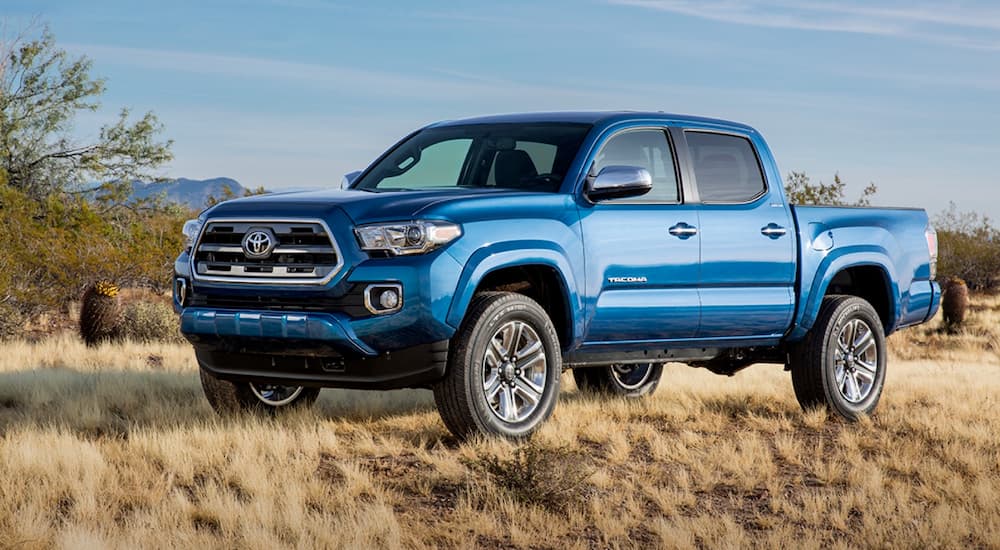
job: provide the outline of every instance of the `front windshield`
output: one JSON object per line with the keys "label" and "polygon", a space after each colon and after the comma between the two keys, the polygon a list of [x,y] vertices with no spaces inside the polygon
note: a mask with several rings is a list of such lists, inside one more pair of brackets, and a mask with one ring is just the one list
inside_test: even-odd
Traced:
{"label": "front windshield", "polygon": [[424,129],[412,136],[379,161],[351,187],[373,191],[400,191],[432,189],[481,188],[501,188],[531,191],[556,192],[591,125],[567,123],[502,123],[498,124],[475,124]]}

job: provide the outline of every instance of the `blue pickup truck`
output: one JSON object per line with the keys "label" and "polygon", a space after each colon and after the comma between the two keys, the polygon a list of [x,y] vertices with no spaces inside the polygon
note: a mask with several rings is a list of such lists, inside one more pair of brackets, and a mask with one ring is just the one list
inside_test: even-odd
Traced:
{"label": "blue pickup truck", "polygon": [[936,235],[923,210],[796,206],[787,204],[779,171],[765,140],[752,127],[722,120],[639,111],[494,115],[432,124],[403,138],[363,171],[347,175],[341,189],[265,195],[220,203],[184,225],[189,244],[175,262],[174,298],[184,336],[194,345],[206,398],[219,413],[266,412],[312,404],[322,387],[377,389],[431,387],[444,424],[459,438],[479,433],[514,438],[529,436],[554,410],[565,368],[583,389],[632,399],[652,393],[667,362],[682,362],[728,376],[753,363],[781,363],[790,371],[795,394],[802,407],[824,407],[849,421],[875,410],[886,376],[886,334],[929,320],[937,311],[941,290],[935,281]]}

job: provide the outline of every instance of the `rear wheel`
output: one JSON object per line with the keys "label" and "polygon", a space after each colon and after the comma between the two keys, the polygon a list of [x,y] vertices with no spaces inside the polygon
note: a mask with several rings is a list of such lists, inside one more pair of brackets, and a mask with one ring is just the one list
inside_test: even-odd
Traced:
{"label": "rear wheel", "polygon": [[615,364],[604,367],[586,367],[573,369],[573,375],[578,387],[583,391],[588,391],[632,398],[636,398],[652,394],[657,387],[662,374],[663,365],[659,363],[642,363],[638,364]]}
{"label": "rear wheel", "polygon": [[306,387],[231,381],[218,378],[203,366],[200,369],[201,382],[205,396],[214,410],[220,415],[230,415],[244,412],[268,414],[275,414],[282,411],[311,406],[318,397],[320,389]]}
{"label": "rear wheel", "polygon": [[458,332],[452,340],[445,378],[434,387],[435,400],[444,423],[456,437],[465,438],[475,434],[499,436],[515,439],[529,437],[554,410],[558,395],[561,370],[561,353],[555,329],[544,309],[535,301],[520,294],[504,292],[489,292],[475,297]]}
{"label": "rear wheel", "polygon": [[804,340],[792,349],[791,358],[792,382],[798,402],[803,408],[824,407],[841,417],[850,420],[872,413],[878,405],[886,377],[886,345],[881,320],[872,306],[862,298],[851,296],[829,296],[824,299],[816,322]]}

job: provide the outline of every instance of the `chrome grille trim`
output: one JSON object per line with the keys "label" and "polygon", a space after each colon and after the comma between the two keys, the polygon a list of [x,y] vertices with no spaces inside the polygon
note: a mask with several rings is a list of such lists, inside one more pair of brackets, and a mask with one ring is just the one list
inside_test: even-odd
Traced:
{"label": "chrome grille trim", "polygon": [[[344,261],[336,239],[325,221],[317,218],[243,218],[213,217],[206,220],[190,254],[190,265],[193,278],[198,281],[244,284],[299,285],[325,285],[343,268]],[[270,258],[275,258],[281,255],[310,254],[335,255],[336,263],[280,263],[256,264],[246,261],[211,261],[198,259],[200,253],[209,252],[244,255],[243,246],[236,244],[202,243],[209,228],[222,224],[246,224],[250,227],[268,227],[285,236],[290,233],[277,231],[277,226],[318,225],[329,241],[329,245],[281,244],[279,236],[279,243],[271,253]],[[210,269],[213,265],[219,268],[228,266],[228,270]]]}
{"label": "chrome grille trim", "polygon": [[[271,255],[282,254],[337,254],[335,247],[320,245],[293,245],[291,246],[277,246],[271,253]],[[242,247],[237,245],[202,244],[198,250],[202,252],[243,253]]]}

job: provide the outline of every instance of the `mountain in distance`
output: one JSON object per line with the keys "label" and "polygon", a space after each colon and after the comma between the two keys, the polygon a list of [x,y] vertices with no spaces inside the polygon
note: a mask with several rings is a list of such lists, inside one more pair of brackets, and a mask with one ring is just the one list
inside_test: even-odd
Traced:
{"label": "mountain in distance", "polygon": [[164,182],[155,182],[151,183],[137,182],[133,184],[132,199],[143,199],[163,195],[167,203],[175,203],[199,211],[205,208],[209,197],[221,198],[226,195],[225,189],[226,185],[236,197],[243,196],[246,188],[234,179],[226,177],[218,177],[202,180],[179,178]]}

